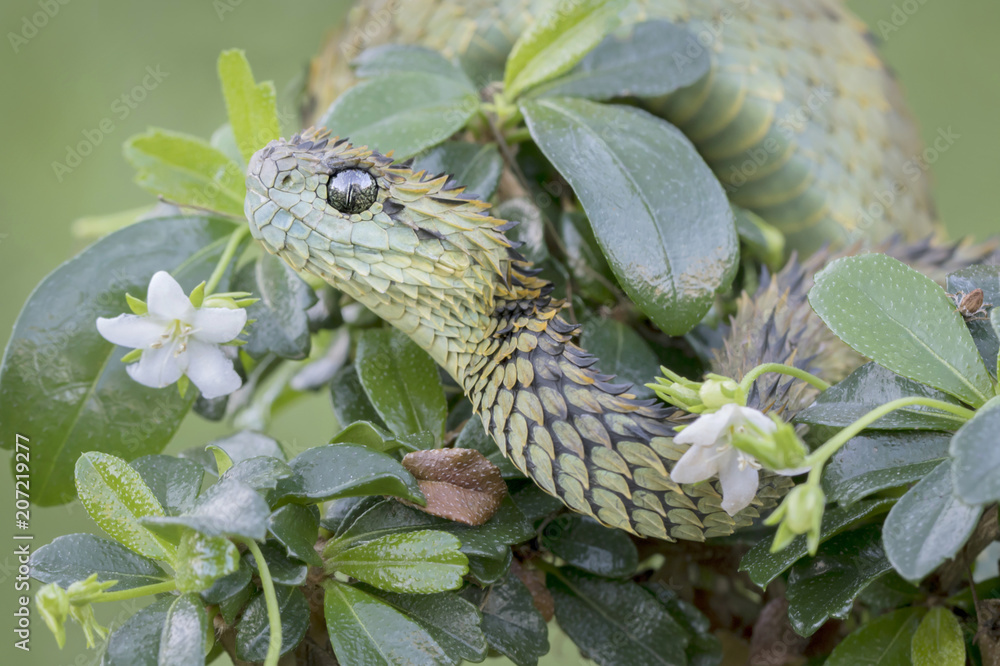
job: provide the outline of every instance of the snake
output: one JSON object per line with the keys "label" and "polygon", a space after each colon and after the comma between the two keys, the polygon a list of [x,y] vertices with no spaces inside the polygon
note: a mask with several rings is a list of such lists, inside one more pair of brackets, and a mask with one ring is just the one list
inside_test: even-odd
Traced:
{"label": "snake", "polygon": [[[245,212],[253,238],[297,270],[317,276],[406,334],[457,382],[503,455],[542,489],[576,512],[644,538],[697,541],[725,536],[754,522],[790,489],[791,479],[763,470],[754,502],[733,515],[724,510],[719,480],[679,485],[669,473],[687,449],[673,442],[684,413],[651,399],[638,399],[630,387],[599,371],[598,360],[573,342],[580,329],[559,315],[563,304],[505,234],[515,223],[492,216],[490,207],[446,174],[431,174],[313,126],[287,139],[276,139],[252,156],[247,170]],[[885,250],[941,273],[974,260],[959,248],[926,240],[937,229],[924,172],[910,177],[911,156],[920,154],[919,136],[901,101],[897,82],[878,57],[861,23],[833,0],[634,0],[622,14],[626,25],[656,17],[686,24],[711,51],[712,67],[700,81],[667,96],[637,102],[683,130],[724,185],[733,203],[754,211],[782,231],[790,247],[806,255],[821,246]],[[312,64],[305,118],[328,105],[354,81],[346,55],[383,42],[422,44],[457,59],[480,80],[499,80],[506,55],[519,34],[557,3],[532,0],[485,2],[369,0],[358,4]],[[733,377],[760,362],[830,363],[832,338],[809,309],[804,295],[818,264],[831,256],[829,249],[805,263],[790,262],[754,295],[744,294],[713,366]],[[809,394],[772,380],[766,390],[756,386],[750,404],[766,409],[809,402]],[[808,122],[790,123],[802,111]]]}

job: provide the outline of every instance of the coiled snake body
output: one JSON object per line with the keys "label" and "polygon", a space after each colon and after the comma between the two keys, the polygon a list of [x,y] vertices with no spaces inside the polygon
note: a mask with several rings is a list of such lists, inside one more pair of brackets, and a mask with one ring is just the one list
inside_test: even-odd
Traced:
{"label": "coiled snake body", "polygon": [[[289,140],[273,141],[250,160],[245,211],[254,237],[297,269],[318,275],[410,336],[457,380],[502,452],[541,487],[574,510],[644,537],[697,540],[725,535],[755,519],[788,489],[789,479],[763,472],[756,501],[732,517],[722,509],[719,481],[679,486],[669,472],[685,450],[673,442],[672,410],[636,398],[594,367],[596,360],[570,341],[576,329],[557,315],[561,303],[550,299],[551,288],[511,247],[504,235],[510,224],[489,216],[489,205],[469,197],[447,175],[424,175],[364,147],[329,139],[326,130],[309,130]],[[668,97],[644,102],[686,132],[727,187],[732,201],[753,209],[784,231],[792,247],[807,250],[854,236],[869,244],[896,230],[909,238],[924,237],[931,229],[931,209],[922,177],[899,189],[906,158],[920,150],[914,129],[896,103],[897,89],[853,18],[834,1],[636,0],[626,13],[628,22],[661,16],[712,32],[713,70],[701,81]],[[454,2],[371,0],[354,9],[346,26],[314,62],[310,89],[316,110],[323,108],[352,81],[345,54],[384,41],[417,42],[462,58],[466,68],[494,78],[518,32],[553,3],[524,0]],[[718,365],[735,375],[749,364],[770,360],[809,362],[828,342],[803,303],[807,274],[790,269],[777,276],[755,302],[745,296]],[[884,186],[896,193],[893,207],[870,207]],[[927,250],[931,264],[945,265],[962,258]],[[782,120],[806,108],[809,121],[790,125]]]}

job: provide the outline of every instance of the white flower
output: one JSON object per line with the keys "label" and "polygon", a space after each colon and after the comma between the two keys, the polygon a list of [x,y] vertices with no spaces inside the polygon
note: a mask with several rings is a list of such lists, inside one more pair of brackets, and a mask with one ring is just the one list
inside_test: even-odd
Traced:
{"label": "white flower", "polygon": [[[722,486],[723,495],[722,508],[730,515],[735,515],[751,503],[758,489],[760,463],[752,456],[734,447],[731,442],[733,434],[746,429],[748,424],[765,433],[772,433],[778,428],[772,420],[757,410],[731,403],[722,406],[718,411],[702,415],[674,438],[674,443],[691,445],[676,464],[670,474],[671,478],[678,483],[695,483],[718,476]],[[778,470],[777,473],[789,476],[802,473],[802,469],[792,470]]]}
{"label": "white flower", "polygon": [[177,282],[168,273],[161,271],[153,275],[148,288],[146,314],[123,314],[112,319],[98,318],[97,327],[101,335],[112,343],[141,350],[139,361],[126,366],[127,373],[138,383],[155,388],[165,387],[176,382],[185,374],[206,399],[229,394],[239,388],[242,382],[220,344],[232,341],[239,335],[248,319],[244,308],[194,307]]}

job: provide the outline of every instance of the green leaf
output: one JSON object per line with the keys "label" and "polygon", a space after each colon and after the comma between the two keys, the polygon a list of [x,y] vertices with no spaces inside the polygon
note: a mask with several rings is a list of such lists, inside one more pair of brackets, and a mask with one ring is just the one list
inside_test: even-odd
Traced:
{"label": "green leaf", "polygon": [[930,610],[920,623],[912,637],[911,646],[911,659],[914,666],[963,666],[966,662],[965,644],[961,627],[956,617],[948,608],[936,607]]}
{"label": "green leaf", "polygon": [[921,617],[925,611],[921,608],[905,608],[874,619],[865,624],[848,636],[835,648],[826,662],[826,666],[910,666],[910,640],[918,626]]}
{"label": "green leaf", "polygon": [[294,473],[288,464],[277,458],[266,456],[260,456],[241,461],[230,468],[223,474],[222,479],[236,479],[256,490],[274,490],[281,479],[290,478]]}
{"label": "green leaf", "polygon": [[736,271],[739,247],[731,209],[720,184],[687,138],[673,126],[641,110],[619,105],[605,105],[574,98],[545,98],[521,104],[529,130],[542,152],[568,181],[588,215],[598,242],[626,293],[665,333],[681,335],[696,325],[711,307],[716,293],[729,287]]}
{"label": "green leaf", "polygon": [[[271,540],[259,546],[274,583],[292,586],[299,586],[304,584],[308,575],[308,567],[299,561],[289,558],[284,548]],[[244,561],[255,571],[259,568],[256,559],[251,553],[247,552],[243,556]]]}
{"label": "green leaf", "polygon": [[997,434],[1000,430],[1000,398],[994,398],[976,412],[973,418],[964,425],[954,434],[950,444],[950,453],[953,458],[952,469],[955,494],[964,502],[970,504],[983,504],[1000,499],[1000,447],[997,447]]}
{"label": "green leaf", "polygon": [[198,464],[192,461],[166,455],[149,455],[137,459],[128,464],[136,470],[157,499],[168,515],[177,515],[191,508],[201,488],[204,472]]}
{"label": "green leaf", "polygon": [[[389,452],[401,449],[408,451],[418,450],[420,448],[405,439],[397,438],[381,427],[368,421],[356,421],[349,425],[331,439],[331,444],[342,443],[357,444],[376,451]],[[433,436],[430,442],[433,446]]]}
{"label": "green leaf", "polygon": [[332,444],[309,449],[289,462],[296,475],[280,481],[275,491],[274,501],[286,502],[311,503],[347,497],[375,494],[397,496],[421,504],[424,500],[416,480],[397,460],[386,454],[353,444]]}
{"label": "green leaf", "polygon": [[97,525],[110,536],[135,552],[150,558],[172,562],[175,554],[175,544],[151,532],[140,523],[141,519],[149,517],[164,517],[165,511],[139,474],[122,459],[98,452],[89,452],[82,455],[77,462],[75,475],[77,491],[81,502]]}
{"label": "green leaf", "polygon": [[319,519],[315,507],[292,504],[288,504],[274,511],[269,518],[269,530],[275,539],[285,547],[289,555],[313,566],[322,566],[322,561],[314,547],[318,538]]}
{"label": "green leaf", "polygon": [[587,217],[580,211],[561,213],[559,221],[559,234],[565,248],[567,264],[584,297],[595,302],[611,304],[616,300],[612,288],[617,289],[613,273],[594,235],[594,231]]}
{"label": "green leaf", "polygon": [[175,597],[167,613],[160,640],[157,660],[158,666],[195,666],[205,664],[205,639],[208,628],[208,622],[205,610],[197,595],[186,594]]}
{"label": "green leaf", "polygon": [[[966,294],[978,288],[984,291],[984,307],[988,304],[1000,306],[1000,266],[979,264],[948,274],[946,288],[947,292],[955,295]],[[995,331],[988,318],[979,314],[977,319],[966,322],[975,343],[988,369],[996,376],[1000,351],[1000,334]],[[997,307],[991,309],[996,312]]]}
{"label": "green leaf", "polygon": [[248,586],[252,578],[251,567],[242,558],[238,558],[238,563],[236,571],[218,579],[208,588],[202,591],[200,597],[208,604],[219,604],[232,597]]}
{"label": "green leaf", "polygon": [[270,510],[265,500],[251,487],[236,479],[222,479],[202,493],[192,510],[178,516],[147,517],[143,521],[145,525],[161,534],[172,535],[180,534],[187,527],[209,536],[222,536],[261,540],[265,538]]}
{"label": "green leaf", "polygon": [[973,531],[983,508],[967,504],[953,494],[952,465],[947,461],[942,463],[906,493],[890,511],[883,527],[883,538],[886,553],[894,568],[903,578],[916,583],[958,552]]}
{"label": "green leaf", "polygon": [[845,619],[852,609],[855,597],[871,583],[893,569],[881,546],[879,525],[868,525],[839,535],[822,544],[817,555],[797,562],[790,571],[786,595],[789,602],[789,620],[794,630],[802,636],[810,636],[831,617]]}
{"label": "green leaf", "polygon": [[360,545],[341,550],[335,548],[324,553],[326,571],[343,573],[387,591],[406,593],[432,593],[461,588],[463,576],[468,573],[468,557],[460,551],[461,542],[450,533],[432,530],[422,530],[413,532],[387,535]]}
{"label": "green leaf", "polygon": [[[772,541],[769,537],[757,543],[743,558],[740,563],[740,571],[746,571],[753,582],[763,588],[809,552],[806,536],[801,534],[781,550],[775,553],[770,552]],[[820,539],[821,543],[857,525],[860,521],[889,511],[895,500],[877,499],[858,502],[848,507],[834,507],[825,511],[821,528]]]}
{"label": "green leaf", "polygon": [[723,650],[721,642],[712,632],[711,622],[692,604],[680,599],[675,591],[671,589],[662,581],[655,582],[647,581],[641,585],[649,593],[664,607],[674,621],[685,631],[689,638],[685,652],[689,666],[717,666],[721,663]]}
{"label": "green leaf", "polygon": [[[177,597],[164,595],[133,615],[110,635],[101,660],[101,666],[158,666],[158,658],[163,630],[167,621],[168,612]],[[198,641],[199,648],[203,645],[204,639]]]}
{"label": "green leaf", "polygon": [[215,581],[238,570],[240,555],[234,543],[224,537],[211,537],[192,530],[185,532],[181,538],[174,569],[178,588],[182,592],[197,592],[205,590],[212,586]]}
{"label": "green leaf", "polygon": [[588,517],[575,514],[569,514],[558,517],[549,523],[542,532],[540,542],[542,546],[572,566],[597,575],[614,578],[632,576],[638,565],[638,552],[633,542],[625,532],[605,527]]}
{"label": "green leaf", "polygon": [[396,666],[403,663],[409,666],[451,666],[455,663],[422,625],[379,599],[349,585],[330,580],[325,583],[324,615],[329,636],[338,661],[344,666]]}
{"label": "green leaf", "polygon": [[500,450],[490,435],[485,432],[481,419],[478,415],[472,415],[462,428],[454,445],[455,448],[463,448],[476,450],[483,454],[489,461],[499,469],[504,479],[522,479],[526,478]]}
{"label": "green leaf", "polygon": [[[265,598],[262,592],[254,597],[247,606],[237,627],[236,640],[236,657],[242,661],[262,662],[266,657],[270,639],[270,630]],[[309,626],[310,618],[309,605],[302,591],[295,587],[276,585],[275,589],[281,621],[281,654],[286,654],[295,648],[302,640]]]}
{"label": "green leaf", "polygon": [[424,47],[398,44],[385,44],[368,48],[350,63],[355,69],[355,75],[359,78],[369,78],[403,72],[427,73],[453,79],[463,84],[471,92],[475,92],[475,87],[465,74],[461,68],[451,62],[438,52]]}
{"label": "green leaf", "polygon": [[98,581],[116,580],[117,584],[108,589],[114,591],[161,583],[171,578],[154,560],[135,553],[119,543],[88,534],[71,534],[57,537],[50,543],[43,546],[32,554],[30,564],[31,576],[44,583],[54,583],[64,588],[75,582],[84,580],[94,573],[98,574]]}
{"label": "green leaf", "polygon": [[358,341],[356,359],[358,375],[366,393],[381,417],[397,436],[426,431],[433,433],[437,442],[442,441],[447,413],[447,405],[436,364],[427,353],[405,334],[394,329],[381,328],[362,331]]}
{"label": "green leaf", "polygon": [[463,127],[478,109],[479,103],[476,93],[459,79],[422,72],[402,72],[389,74],[361,82],[340,95],[319,122],[340,136],[349,137],[354,145],[366,145],[384,152],[392,150],[394,159],[405,159],[444,141]]}
{"label": "green leaf", "polygon": [[243,430],[223,439],[213,441],[207,448],[216,448],[224,452],[231,464],[237,464],[248,459],[261,456],[267,456],[284,460],[285,456],[280,444],[275,440],[261,433],[247,430]]}
{"label": "green leaf", "polygon": [[514,44],[508,57],[504,75],[504,96],[513,101],[524,90],[556,77],[570,69],[598,44],[604,37],[620,23],[619,14],[626,6],[625,0],[562,0],[557,4],[551,5],[531,22]]}
{"label": "green leaf", "polygon": [[471,586],[462,590],[462,595],[478,607],[482,614],[482,630],[490,647],[507,657],[519,666],[536,666],[538,658],[549,651],[548,632],[546,622],[534,605],[532,595],[525,585],[514,575],[509,574],[486,590]]}
{"label": "green leaf", "polygon": [[733,206],[736,229],[741,240],[751,252],[761,259],[773,271],[779,271],[785,262],[785,237],[781,231],[751,211],[737,206]]}
{"label": "green leaf", "polygon": [[233,216],[243,217],[243,201],[245,197],[244,169],[223,153],[197,137],[154,127],[143,134],[136,135],[127,140],[123,148],[125,158],[137,171],[135,179],[138,185],[155,195],[161,195],[172,202],[216,211]]}
{"label": "green leaf", "polygon": [[539,267],[549,259],[549,254],[545,236],[546,232],[546,220],[541,209],[533,203],[530,197],[523,196],[507,199],[492,208],[493,217],[518,223],[504,234],[508,239],[523,244],[518,247],[518,252],[528,260]]}
{"label": "green leaf", "polygon": [[400,594],[382,591],[360,583],[357,588],[383,601],[420,624],[454,661],[466,660],[479,663],[487,657],[488,646],[481,626],[482,618],[476,606],[451,591],[434,594]]}
{"label": "green leaf", "polygon": [[503,169],[503,161],[495,144],[479,144],[462,141],[447,141],[416,156],[414,170],[426,170],[428,174],[449,174],[460,185],[465,187],[465,192],[485,201],[491,197],[495,190]]}
{"label": "green leaf", "polygon": [[512,549],[508,546],[500,557],[488,557],[480,555],[469,555],[469,578],[478,585],[484,586],[493,584],[509,572],[513,559]]}
{"label": "green leaf", "polygon": [[817,274],[808,298],[812,307],[834,333],[855,350],[897,374],[939,389],[975,407],[980,406],[994,394],[993,383],[963,319],[946,293],[932,280],[895,259],[878,253],[841,258]]}
{"label": "green leaf", "polygon": [[[874,363],[867,363],[856,370],[844,380],[819,395],[815,403],[798,414],[795,421],[812,425],[843,427],[850,425],[870,411],[897,398],[912,396],[930,398],[958,405],[958,401],[947,394],[920,383],[902,377]],[[872,429],[889,430],[953,430],[962,424],[961,419],[950,414],[922,406],[912,406],[896,410],[881,418],[872,425]]]}
{"label": "green leaf", "polygon": [[828,500],[850,505],[863,497],[882,490],[899,486],[921,479],[947,457],[950,438],[947,433],[893,432],[872,432],[852,439],[833,456],[823,469],[822,485]]}
{"label": "green leaf", "polygon": [[660,20],[655,20],[632,25],[626,33],[608,36],[590,52],[568,73],[532,91],[529,96],[561,96],[582,97],[598,101],[619,97],[658,97],[694,83],[708,73],[711,63],[710,51],[699,44],[696,35],[684,26]]}
{"label": "green leaf", "polygon": [[686,663],[685,649],[689,637],[660,603],[633,581],[616,581],[599,578],[569,567],[561,567],[558,574],[548,575],[547,584],[555,599],[556,617],[561,628],[587,656],[602,666],[654,665],[673,666]]}
{"label": "green leaf", "polygon": [[226,103],[229,120],[240,152],[247,163],[254,152],[280,136],[280,128],[277,111],[274,85],[270,82],[255,83],[249,64],[243,51],[238,49],[231,49],[221,53],[218,62],[218,71]]}
{"label": "green leaf", "polygon": [[268,253],[261,253],[256,261],[241,268],[234,281],[233,290],[250,292],[260,300],[246,308],[248,318],[255,321],[250,328],[251,333],[242,350],[257,360],[271,353],[283,358],[298,360],[304,359],[310,354],[311,342],[307,310],[318,302],[316,294],[284,261]]}
{"label": "green leaf", "polygon": [[617,320],[594,317],[583,322],[583,328],[580,338],[580,345],[590,353],[600,359],[601,372],[617,376],[614,383],[630,383],[633,387],[628,391],[640,399],[653,398],[653,391],[644,385],[659,373],[660,364],[656,355],[642,337],[632,328]]}
{"label": "green leaf", "polygon": [[334,414],[340,424],[349,424],[360,421],[367,421],[380,428],[388,429],[371,403],[362,387],[355,366],[347,365],[337,372],[330,384],[331,396]]}
{"label": "green leaf", "polygon": [[[160,390],[143,387],[130,378],[119,358],[127,351],[104,340],[95,329],[97,317],[113,317],[127,310],[125,292],[144,295],[153,272],[166,269],[188,290],[209,276],[233,228],[229,223],[193,217],[173,217],[143,221],[109,235],[51,273],[31,294],[17,321],[0,369],[0,430],[30,434],[32,439],[46,444],[34,448],[31,462],[32,502],[39,507],[67,502],[74,497],[73,470],[79,456],[99,442],[103,452],[132,458],[160,451],[174,434],[194,398],[194,390],[184,400],[174,388]],[[11,449],[14,437],[4,437],[2,447]]]}

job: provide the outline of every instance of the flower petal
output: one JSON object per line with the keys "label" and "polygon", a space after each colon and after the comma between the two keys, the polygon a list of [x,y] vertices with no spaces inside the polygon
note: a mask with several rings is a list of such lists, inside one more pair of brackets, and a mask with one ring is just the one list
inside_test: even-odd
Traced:
{"label": "flower petal", "polygon": [[714,445],[706,445],[694,444],[681,457],[670,472],[670,478],[679,483],[696,483],[710,478],[718,474],[719,453]]}
{"label": "flower petal", "polygon": [[222,343],[231,341],[239,335],[247,321],[247,314],[245,309],[241,308],[236,309],[220,308],[202,308],[195,311],[190,322],[194,328],[193,337],[198,340],[208,343]]}
{"label": "flower petal", "polygon": [[193,314],[194,308],[178,282],[165,271],[159,271],[152,276],[147,292],[147,303],[149,314],[155,318],[159,318],[170,321],[177,319],[188,322]]}
{"label": "flower petal", "polygon": [[685,427],[674,439],[675,443],[682,444],[702,444],[707,445],[716,443],[729,426],[731,420],[736,414],[735,410],[737,406],[733,404],[727,404],[715,412],[703,414],[696,419],[692,424]]}
{"label": "flower petal", "polygon": [[183,370],[180,358],[175,354],[176,346],[171,343],[160,348],[144,350],[138,362],[126,366],[126,370],[132,379],[143,385],[154,388],[162,388],[174,383],[182,376]]}
{"label": "flower petal", "polygon": [[777,470],[772,470],[777,474],[783,476],[796,476],[807,472],[811,470],[811,466],[806,466],[804,467],[796,468],[792,468]]}
{"label": "flower petal", "polygon": [[187,355],[189,360],[186,374],[201,392],[204,398],[210,399],[227,395],[237,390],[242,384],[242,380],[233,367],[233,363],[217,345],[206,343],[191,339],[188,343]]}
{"label": "flower petal", "polygon": [[756,495],[759,483],[758,471],[752,465],[744,465],[741,470],[740,454],[733,450],[720,465],[719,476],[722,487],[723,495],[722,507],[729,515],[733,516],[750,504]]}
{"label": "flower petal", "polygon": [[96,326],[101,336],[114,344],[137,349],[145,349],[155,342],[164,340],[163,335],[168,332],[163,325],[145,316],[130,314],[122,314],[111,319],[101,317],[97,319]]}
{"label": "flower petal", "polygon": [[747,407],[737,407],[739,418],[752,424],[765,433],[771,433],[776,431],[777,426],[773,420],[758,410]]}

